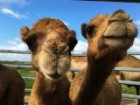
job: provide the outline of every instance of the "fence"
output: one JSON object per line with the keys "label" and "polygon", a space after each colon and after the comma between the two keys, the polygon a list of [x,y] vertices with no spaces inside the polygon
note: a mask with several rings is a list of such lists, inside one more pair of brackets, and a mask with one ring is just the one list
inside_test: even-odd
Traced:
{"label": "fence", "polygon": [[[12,54],[16,53],[14,54],[31,54],[27,51],[23,51],[13,50],[0,50],[0,53],[4,53],[4,54],[8,53]],[[121,71],[136,72],[140,72],[140,68],[134,68],[120,67],[115,67],[115,70]],[[121,84],[128,85],[136,86],[140,86],[140,81],[133,81],[123,80],[119,80],[120,85]],[[26,69],[30,69],[32,68],[31,65],[15,65],[11,64],[13,65],[9,64],[11,65],[7,64],[3,64],[5,65],[19,69],[24,69],[22,68]],[[136,99],[140,99],[140,95],[128,94],[126,94],[122,93],[122,97],[125,98]],[[28,77],[22,76],[22,78],[26,81],[34,81],[35,79],[35,77]],[[73,54],[73,56],[78,57],[82,57],[86,55],[82,54]],[[25,88],[25,93],[29,93],[31,92],[31,88]],[[140,55],[140,52],[137,52],[133,53],[129,53],[127,54],[136,55]],[[75,72],[79,72],[81,70],[79,69],[71,69],[71,71]],[[29,102],[24,102],[25,105],[29,104],[27,103]]]}

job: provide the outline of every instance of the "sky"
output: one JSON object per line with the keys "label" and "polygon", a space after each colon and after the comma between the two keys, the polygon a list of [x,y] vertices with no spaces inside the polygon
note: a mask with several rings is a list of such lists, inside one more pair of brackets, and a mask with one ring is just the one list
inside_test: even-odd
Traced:
{"label": "sky", "polygon": [[[88,1],[84,1],[64,0],[0,0],[0,25],[1,23],[0,32],[0,49],[22,50],[24,51],[28,50],[27,46],[20,40],[20,28],[23,26],[27,26],[30,28],[37,20],[42,18],[45,17],[49,17],[59,19],[63,21],[68,27],[69,29],[73,29],[76,31],[77,35],[78,43],[75,48],[73,52],[86,52],[87,47],[87,43],[85,39],[82,37],[80,28],[82,23],[86,23],[90,21],[94,16],[101,14],[111,14],[115,11],[119,9],[122,9],[128,13],[133,19],[133,20],[139,31],[140,29],[140,12],[139,14],[140,8],[140,3],[130,3],[108,2]],[[11,57],[11,54],[0,54],[1,58],[5,60],[8,59],[17,60],[15,59],[28,60],[30,59],[29,55],[27,56],[26,54],[26,57],[22,55],[14,54]],[[135,40],[134,45],[127,51],[132,52],[140,52],[140,35],[138,35],[138,36]]]}

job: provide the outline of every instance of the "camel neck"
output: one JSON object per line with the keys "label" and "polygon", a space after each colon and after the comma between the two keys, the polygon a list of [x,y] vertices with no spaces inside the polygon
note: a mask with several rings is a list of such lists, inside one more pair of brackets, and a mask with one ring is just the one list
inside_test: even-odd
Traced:
{"label": "camel neck", "polygon": [[35,82],[36,88],[45,94],[46,93],[47,95],[48,91],[50,95],[51,91],[53,95],[54,93],[59,85],[60,84],[57,84],[61,82],[54,81],[46,78],[43,74],[39,73],[36,73],[36,78]]}
{"label": "camel neck", "polygon": [[116,57],[112,56],[111,58],[111,56],[98,59],[95,59],[92,55],[88,54],[87,57],[88,62],[86,71],[85,72],[84,80],[83,81],[80,91],[78,95],[78,99],[76,100],[75,105],[92,105],[92,103],[94,103],[97,97],[105,82],[105,81],[111,73],[116,63]]}
{"label": "camel neck", "polygon": [[36,105],[70,105],[70,101],[68,95],[70,84],[68,80],[67,80],[65,76],[60,79],[56,81],[51,80],[46,78],[43,74],[37,72],[36,75],[36,79],[33,86],[32,95],[31,93],[32,97],[36,97],[35,98],[33,102],[35,101],[39,104]]}
{"label": "camel neck", "polygon": [[114,68],[117,61],[115,57],[113,55],[108,57],[106,57],[108,56],[97,59],[95,59],[92,55],[88,54],[87,57],[88,62],[87,67],[85,79],[88,79],[89,82],[91,80],[94,84],[103,83],[106,79],[111,73],[113,69]]}

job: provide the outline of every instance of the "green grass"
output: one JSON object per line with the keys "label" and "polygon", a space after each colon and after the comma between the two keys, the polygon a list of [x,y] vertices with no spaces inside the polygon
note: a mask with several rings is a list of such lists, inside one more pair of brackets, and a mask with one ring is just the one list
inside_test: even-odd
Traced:
{"label": "green grass", "polygon": [[33,81],[25,81],[26,88],[31,89],[33,85]]}
{"label": "green grass", "polygon": [[121,85],[122,87],[122,93],[131,94],[136,94],[136,90],[133,86],[129,87],[126,85]]}
{"label": "green grass", "polygon": [[26,77],[34,77],[35,75],[35,71],[27,69],[22,69],[20,71],[19,69],[19,73],[23,76]]}
{"label": "green grass", "polygon": [[[23,70],[19,70],[19,73],[22,75],[20,76],[29,77],[35,77],[35,71],[26,69],[21,69]],[[132,94],[136,94],[136,91],[134,87],[133,86],[129,87],[125,85],[121,85],[122,89],[122,93]],[[31,89],[34,81],[32,80],[26,80],[25,82],[26,88],[30,88]]]}
{"label": "green grass", "polygon": [[[20,75],[24,77],[35,77],[35,71],[27,69],[22,69],[20,70],[19,71]],[[26,80],[25,83],[26,88],[27,88],[31,89],[34,81],[32,80]]]}

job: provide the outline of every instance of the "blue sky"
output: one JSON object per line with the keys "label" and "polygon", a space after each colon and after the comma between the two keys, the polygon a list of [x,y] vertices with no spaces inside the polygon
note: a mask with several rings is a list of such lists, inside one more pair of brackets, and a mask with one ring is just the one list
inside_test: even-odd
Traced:
{"label": "blue sky", "polygon": [[[63,0],[0,0],[0,25],[1,23],[0,32],[0,49],[7,49],[5,48],[12,49],[23,50],[27,50],[27,48],[20,40],[20,32],[19,34],[20,27],[25,26],[31,27],[38,19],[45,17],[49,17],[56,18],[60,19],[66,23],[70,29],[74,29],[75,30],[77,34],[77,38],[79,41],[79,45],[77,45],[76,49],[80,51],[86,50],[83,46],[87,47],[86,42],[86,41],[81,35],[81,33],[80,28],[82,23],[87,22],[92,18],[97,15],[100,14],[111,14],[115,11],[119,9],[122,9],[126,11],[133,19],[135,23],[139,30],[140,30],[140,3],[127,3],[111,2],[83,1]],[[135,45],[131,50],[136,51],[134,50],[140,49],[140,36],[139,34],[136,40]]]}

